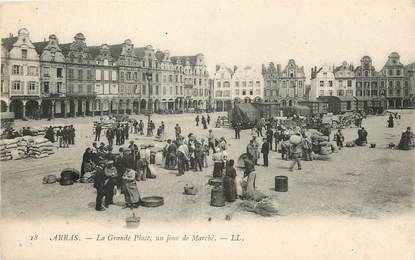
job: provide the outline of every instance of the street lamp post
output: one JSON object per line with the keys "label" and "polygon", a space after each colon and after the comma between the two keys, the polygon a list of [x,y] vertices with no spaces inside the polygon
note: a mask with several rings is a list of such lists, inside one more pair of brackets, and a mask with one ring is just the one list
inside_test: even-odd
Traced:
{"label": "street lamp post", "polygon": [[147,136],[151,136],[151,125],[150,127],[151,116],[152,110],[150,106],[151,90],[152,73],[150,72],[146,72],[145,74],[146,78],[148,81],[148,100],[147,107],[148,105],[147,114],[148,118],[147,131]]}

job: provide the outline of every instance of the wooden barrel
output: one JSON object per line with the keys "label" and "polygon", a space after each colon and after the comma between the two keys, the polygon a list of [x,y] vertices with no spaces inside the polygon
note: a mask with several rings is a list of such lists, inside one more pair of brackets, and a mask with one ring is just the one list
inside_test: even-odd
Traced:
{"label": "wooden barrel", "polygon": [[212,189],[211,194],[211,206],[220,207],[226,206],[225,205],[225,200],[224,191],[222,187],[220,186]]}
{"label": "wooden barrel", "polygon": [[288,177],[286,176],[276,176],[275,179],[275,191],[280,192],[287,192],[288,190]]}

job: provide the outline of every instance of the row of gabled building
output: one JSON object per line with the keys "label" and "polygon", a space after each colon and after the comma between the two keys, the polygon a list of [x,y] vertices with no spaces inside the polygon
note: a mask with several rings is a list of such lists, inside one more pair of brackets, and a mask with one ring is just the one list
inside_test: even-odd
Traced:
{"label": "row of gabled building", "polygon": [[51,117],[58,116],[102,115],[112,113],[132,113],[155,112],[167,110],[209,109],[211,100],[209,81],[209,77],[203,53],[189,56],[171,56],[169,51],[154,50],[152,46],[136,48],[129,38],[120,44],[104,44],[97,46],[87,46],[85,36],[81,33],[76,34],[72,43],[60,44],[56,35],[50,35],[48,41],[36,42],[31,41],[29,31],[25,29],[20,29],[16,37],[2,38],[1,67],[1,111],[8,111],[15,112],[16,117],[45,116]]}
{"label": "row of gabled building", "polygon": [[254,67],[228,67],[223,64],[217,66],[212,80],[213,84],[213,94],[217,110],[229,110],[235,102],[242,102],[261,101],[277,103],[282,107],[293,106],[300,104],[309,104],[320,101],[326,102],[328,96],[352,103],[358,102],[363,105],[356,106],[356,109],[373,110],[382,110],[386,108],[401,108],[413,106],[415,94],[415,63],[407,65],[401,64],[399,53],[393,52],[388,57],[387,61],[380,71],[376,70],[369,56],[364,56],[360,61],[360,65],[356,67],[349,63],[345,62],[338,66],[325,66],[311,68],[310,84],[306,84],[306,77],[303,66],[299,66],[293,59],[289,60],[287,65],[282,68],[280,64],[276,65],[272,62],[267,65],[262,65],[262,70]]}
{"label": "row of gabled building", "polygon": [[307,93],[305,83],[306,78],[303,67],[298,66],[292,58],[282,70],[280,65],[275,66],[271,62],[268,67],[263,65],[262,69],[250,66],[244,67],[235,66],[231,68],[223,64],[217,66],[213,78],[213,92],[216,108],[226,110],[232,107],[234,102],[249,102],[253,101],[278,102],[283,106],[291,106],[296,104],[300,101],[306,99]]}
{"label": "row of gabled building", "polygon": [[[322,100],[320,97],[334,96],[345,100],[354,98],[365,102],[365,104],[378,104],[378,106],[386,108],[401,108],[410,106],[413,101],[415,92],[415,63],[404,66],[400,61],[400,57],[398,53],[394,52],[389,55],[384,67],[379,71],[376,71],[369,56],[364,56],[360,61],[360,65],[356,67],[349,63],[344,62],[339,66],[325,66],[311,68],[310,85],[306,86],[303,93],[297,90],[301,81],[296,76],[295,71],[298,71],[297,67],[293,66],[293,73],[290,72],[287,80],[286,70],[280,71],[280,65],[274,66],[273,62],[267,66],[263,66],[263,74],[265,82],[264,100],[269,101],[280,102],[282,106],[291,105],[305,101],[313,101]],[[300,75],[304,75],[304,71],[301,66]]]}

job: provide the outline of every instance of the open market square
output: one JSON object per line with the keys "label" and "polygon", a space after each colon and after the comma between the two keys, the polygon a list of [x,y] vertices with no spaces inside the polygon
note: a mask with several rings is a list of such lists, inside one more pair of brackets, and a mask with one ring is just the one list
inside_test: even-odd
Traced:
{"label": "open market square", "polygon": [[[240,219],[262,219],[261,215],[239,209],[240,199],[221,207],[211,207],[211,191],[213,187],[207,183],[212,178],[213,168],[212,153],[208,158],[208,167],[198,171],[188,170],[181,176],[177,176],[177,169],[166,170],[162,165],[154,165],[156,178],[137,182],[138,190],[141,196],[160,196],[164,198],[164,205],[157,208],[140,207],[132,209],[125,208],[124,195],[115,195],[113,204],[103,212],[95,210],[96,191],[92,183],[84,183],[76,182],[72,185],[62,186],[57,183],[51,184],[42,184],[42,179],[49,174],[58,176],[64,168],[74,168],[80,170],[83,152],[94,143],[93,121],[100,117],[30,121],[32,128],[49,125],[72,124],[76,130],[75,144],[65,148],[56,149],[55,153],[46,158],[33,158],[1,162],[2,182],[2,218],[29,220],[38,219],[71,218],[104,223],[109,222],[122,224],[132,212],[141,217],[142,222],[165,222],[174,219],[180,222],[207,221],[211,219],[224,221],[229,214],[234,222]],[[399,111],[401,118],[395,128],[387,128],[387,116],[368,116],[361,125],[368,131],[368,143],[376,143],[376,147],[363,146],[346,147],[330,155],[330,160],[302,161],[302,170],[287,171],[292,161],[282,160],[279,152],[271,151],[269,155],[269,166],[264,168],[261,157],[257,167],[256,188],[273,199],[278,213],[272,218],[276,221],[291,216],[346,216],[356,218],[382,218],[413,211],[414,201],[414,179],[413,150],[405,151],[388,148],[389,142],[397,143],[403,130],[408,126],[414,127],[414,111],[410,110]],[[209,128],[218,137],[224,137],[228,143],[226,148],[229,158],[237,161],[240,155],[246,152],[246,147],[251,137],[251,130],[241,130],[241,139],[235,139],[234,129],[227,127],[216,128],[213,123],[222,113],[211,113],[212,121],[207,130],[195,124],[195,114],[181,114],[172,116],[154,115],[152,119],[158,126],[163,120],[166,131],[166,138],[174,139],[176,122],[180,125],[184,135],[192,133],[198,138],[208,138]],[[129,140],[133,140],[137,145],[150,143],[161,147],[165,146],[151,137],[130,133]],[[288,176],[288,192],[275,191],[275,176]],[[343,129],[345,141],[351,141],[357,138],[357,128]],[[194,186],[197,190],[196,195],[186,195],[183,188],[187,185]],[[15,121],[16,128],[26,126],[28,121]],[[146,120],[144,116],[129,116],[132,118]],[[244,170],[236,167],[237,175],[241,175]],[[107,140],[102,136],[100,141]],[[119,145],[113,148],[118,151]]]}

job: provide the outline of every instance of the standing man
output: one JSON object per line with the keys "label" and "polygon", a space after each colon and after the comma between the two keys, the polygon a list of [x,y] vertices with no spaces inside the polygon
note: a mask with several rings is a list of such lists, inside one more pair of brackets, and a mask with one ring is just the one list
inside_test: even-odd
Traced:
{"label": "standing man", "polygon": [[272,130],[270,125],[268,125],[268,128],[266,132],[266,138],[269,145],[269,150],[272,150],[272,146],[273,136],[274,132],[273,134],[273,130]]}
{"label": "standing man", "polygon": [[144,133],[144,124],[142,120],[140,118],[140,121],[138,125],[138,127],[140,135],[143,135]]}
{"label": "standing man", "polygon": [[241,126],[239,122],[236,122],[234,127],[235,133],[235,139],[240,139],[240,136]]}
{"label": "standing man", "polygon": [[72,124],[71,126],[70,124],[70,144],[74,145],[75,143],[75,129]]}
{"label": "standing man", "polygon": [[59,126],[59,130],[58,128],[56,135],[58,140],[58,148],[61,148],[63,143],[63,133],[62,128],[63,127]]}
{"label": "standing man", "polygon": [[195,119],[196,122],[196,126],[199,126],[199,115],[197,115]]}
{"label": "standing man", "polygon": [[124,127],[124,137],[127,141],[129,138],[129,124],[127,123]]}
{"label": "standing man", "polygon": [[176,140],[178,140],[180,136],[181,132],[181,128],[178,123],[177,123],[175,127],[175,132]]}
{"label": "standing man", "polygon": [[263,155],[263,157],[264,167],[268,167],[268,156],[270,149],[270,144],[268,142],[267,138],[263,138],[263,143],[261,148],[261,152]]}
{"label": "standing man", "polygon": [[208,139],[208,152],[210,148],[211,150],[212,148],[213,153],[212,151],[213,155],[216,151],[215,150],[215,137],[212,131],[212,129],[209,130]]}
{"label": "standing man", "polygon": [[112,128],[108,128],[106,133],[107,141],[108,139],[108,144],[111,146],[113,146],[114,133],[114,129]]}
{"label": "standing man", "polygon": [[207,116],[207,124],[209,125],[210,124],[210,120],[211,120],[209,113]]}
{"label": "standing man", "polygon": [[334,137],[336,141],[337,146],[339,150],[344,147],[343,146],[344,136],[341,129],[338,129],[338,130]]}
{"label": "standing man", "polygon": [[95,130],[95,141],[100,141],[100,138],[102,127],[100,123],[97,123]]}
{"label": "standing man", "polygon": [[262,122],[259,120],[258,120],[256,125],[258,138],[259,136],[263,137],[262,130]]}
{"label": "standing man", "polygon": [[207,124],[206,120],[204,116],[202,116],[202,118],[201,122],[203,126],[203,129],[207,129]]}

